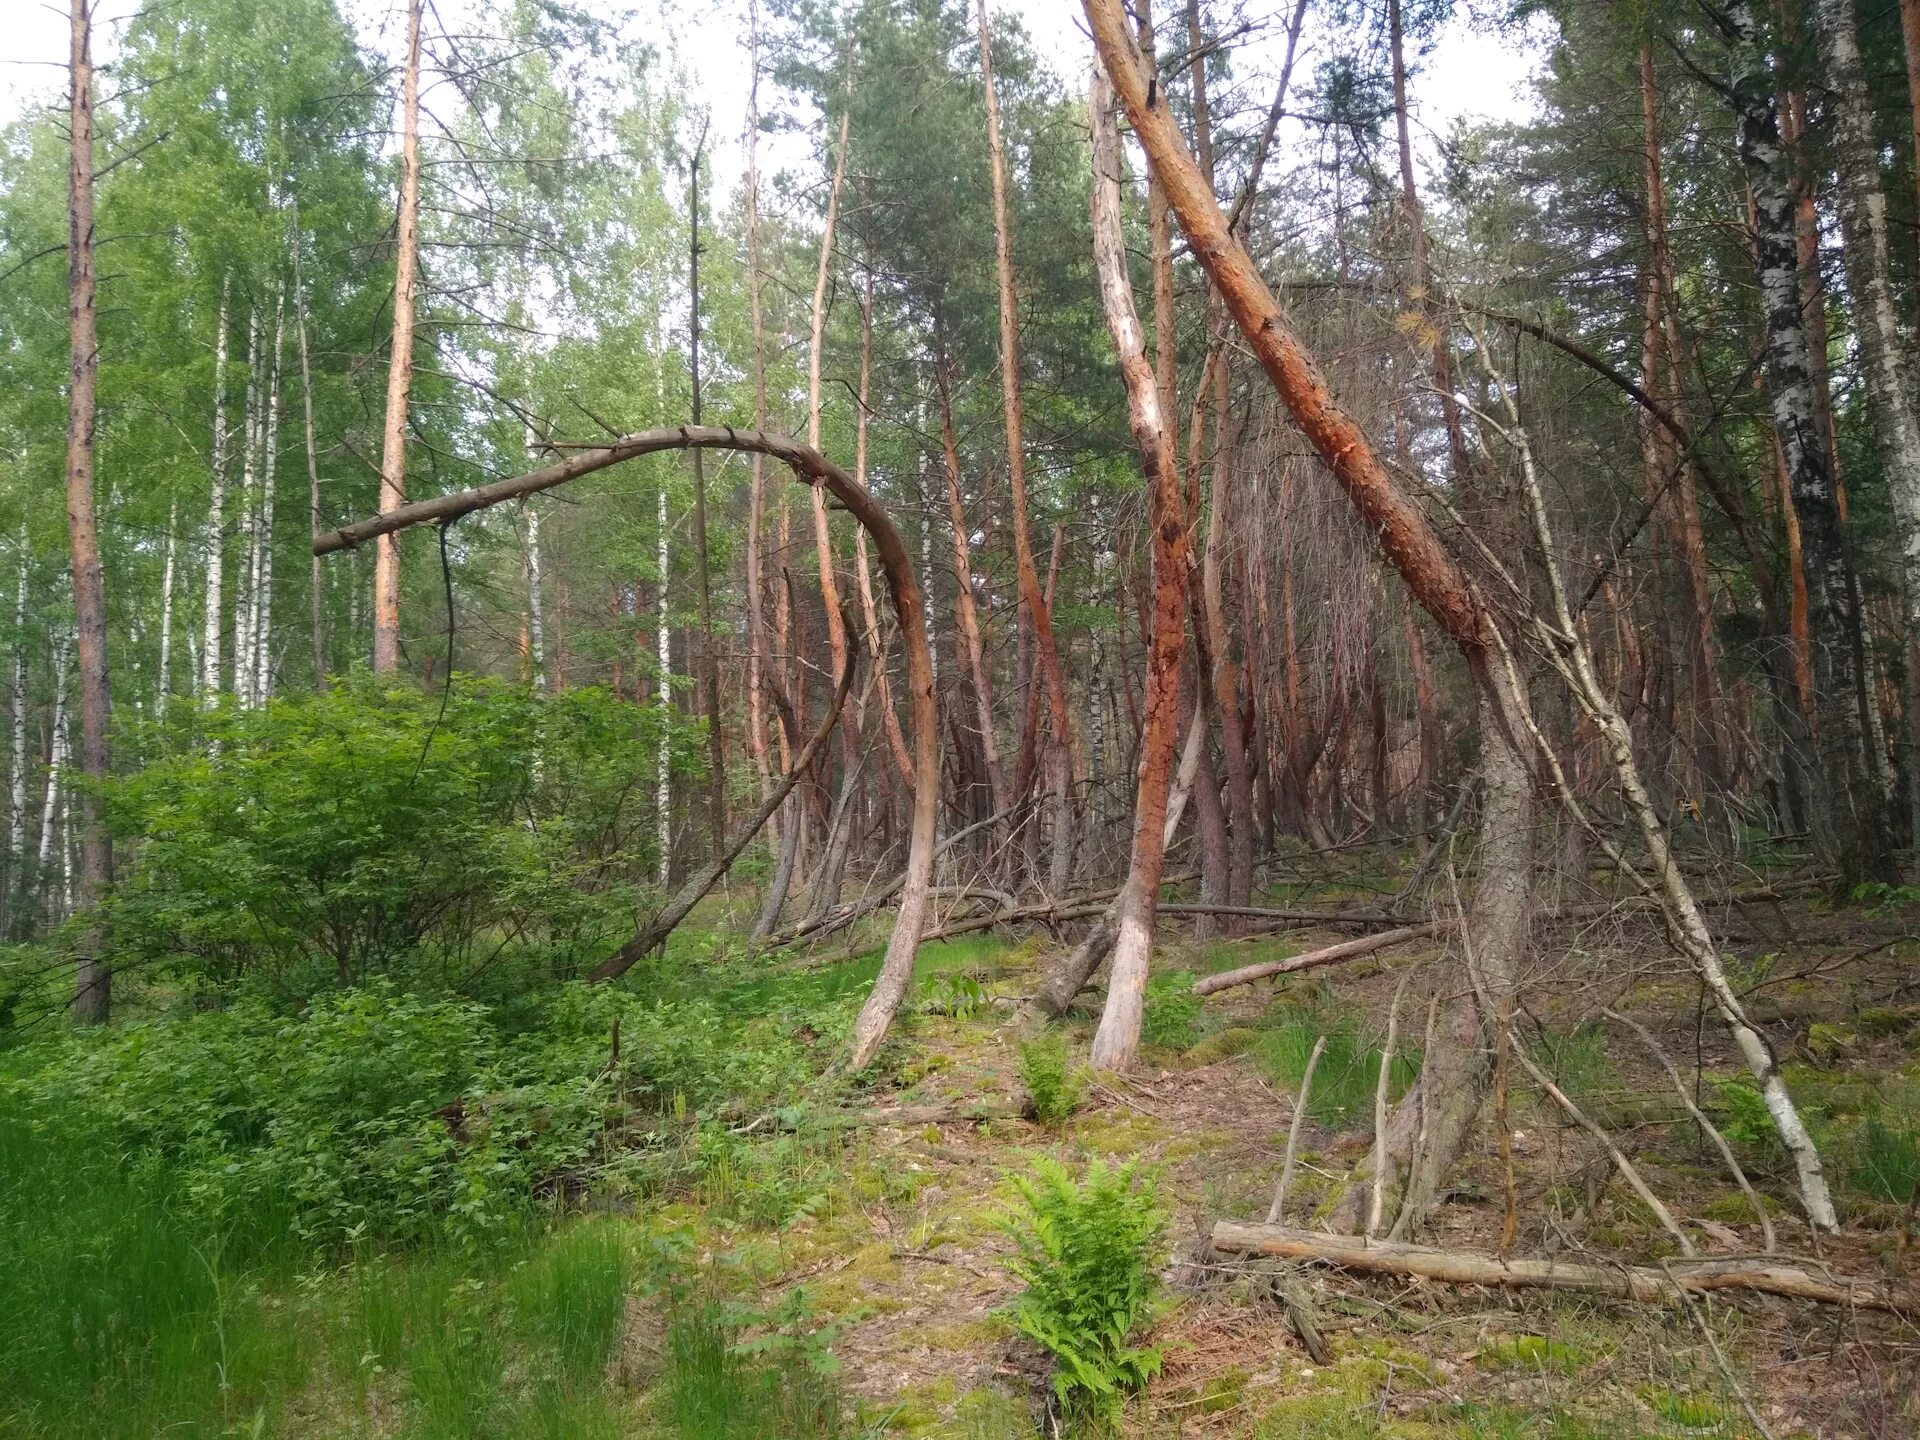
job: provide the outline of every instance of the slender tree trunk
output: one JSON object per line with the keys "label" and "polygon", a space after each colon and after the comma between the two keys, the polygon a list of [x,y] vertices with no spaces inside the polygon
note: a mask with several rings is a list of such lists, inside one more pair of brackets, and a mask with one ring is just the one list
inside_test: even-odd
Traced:
{"label": "slender tree trunk", "polygon": [[[1910,637],[1920,633],[1920,414],[1916,414],[1911,373],[1891,281],[1889,226],[1872,105],[1859,47],[1852,0],[1819,0],[1817,11],[1833,106],[1831,142],[1839,179],[1837,196],[1849,293],[1853,301],[1868,404],[1893,505],[1905,586],[1905,632]],[[1920,759],[1920,717],[1909,715],[1912,754]],[[1878,713],[1877,696],[1869,692],[1870,718]]]}
{"label": "slender tree trunk", "polygon": [[[762,542],[765,499],[764,457],[756,452],[751,458],[745,561],[748,747],[758,774],[763,799],[773,786],[766,731],[764,679],[768,658],[764,607],[765,581]],[[760,239],[758,142],[759,125],[760,33],[758,0],[748,0],[750,70],[745,139],[745,207],[747,279],[751,338],[750,371],[755,429],[764,431],[768,422]]]}
{"label": "slender tree trunk", "polygon": [[1824,781],[1810,813],[1818,848],[1840,872],[1842,886],[1894,874],[1880,791],[1867,756],[1863,735],[1866,704],[1864,647],[1851,559],[1823,444],[1803,317],[1787,156],[1780,139],[1771,66],[1750,0],[1736,0],[1724,12],[1734,46],[1734,96],[1738,147],[1753,197],[1756,251],[1766,340],[1766,369],[1773,422],[1786,464],[1805,557],[1816,689],[1823,702],[1817,738]]}
{"label": "slender tree trunk", "polygon": [[[696,448],[692,453],[694,477],[694,544],[709,753],[709,826],[713,851],[717,856],[727,848],[726,766],[719,692],[719,669],[713,634],[706,519],[706,487],[703,452]],[[690,217],[690,344],[691,420],[696,426],[702,423],[700,347],[701,331],[699,265],[700,184],[699,170],[705,132],[689,163]]]}
{"label": "slender tree trunk", "polygon": [[256,305],[249,310],[247,380],[242,430],[241,475],[238,524],[242,540],[236,562],[233,602],[234,649],[232,687],[236,703],[244,708],[249,703],[253,666],[252,606],[258,562],[258,524],[257,495],[260,440],[260,319]]}
{"label": "slender tree trunk", "polygon": [[[1695,970],[1731,1032],[1763,1096],[1783,1146],[1796,1162],[1803,1202],[1812,1226],[1832,1231],[1837,1223],[1820,1157],[1788,1091],[1770,1046],[1750,1023],[1727,978],[1704,917],[1672,851],[1669,833],[1642,781],[1627,728],[1602,685],[1587,644],[1572,615],[1560,573],[1546,505],[1524,428],[1510,388],[1500,385],[1511,425],[1506,438],[1518,448],[1529,509],[1555,618],[1551,651],[1577,701],[1596,725],[1647,854],[1647,886],[1664,907],[1674,943]],[[1609,855],[1623,871],[1629,864],[1609,842]],[[1563,777],[1555,773],[1561,792],[1572,802]]]}
{"label": "slender tree trunk", "polygon": [[[296,329],[302,389],[304,446],[308,486],[308,509],[311,536],[320,534],[321,502],[311,372],[301,259],[303,247],[296,208],[294,212],[293,271]],[[327,678],[323,576],[319,555],[309,555],[309,591],[313,681],[316,691],[325,687]]]}
{"label": "slender tree trunk", "polygon": [[74,648],[74,637],[67,635],[62,637],[56,649],[53,667],[54,697],[53,710],[49,726],[48,762],[37,848],[35,886],[43,887],[62,793],[62,784],[69,757],[68,689]]}
{"label": "slender tree trunk", "polygon": [[528,632],[532,685],[537,693],[545,694],[549,687],[546,658],[543,582],[540,538],[540,510],[530,503],[525,506],[525,576],[528,594]]}
{"label": "slender tree trunk", "polygon": [[260,509],[257,533],[257,570],[252,608],[254,656],[251,702],[256,706],[263,705],[271,694],[273,674],[272,631],[274,516],[278,454],[277,447],[282,375],[284,293],[277,293],[267,405],[264,421]]}
{"label": "slender tree trunk", "polygon": [[950,385],[951,366],[940,327],[936,325],[935,379],[946,479],[946,492],[956,586],[955,610],[973,689],[975,718],[987,774],[992,814],[1003,814],[1009,806],[994,729],[993,691],[978,620],[970,555],[970,532],[963,506],[957,434],[953,418]]}
{"label": "slender tree trunk", "polygon": [[175,578],[178,524],[178,500],[176,496],[170,500],[166,541],[164,553],[161,594],[161,609],[155,691],[156,718],[164,721],[169,708],[171,681],[171,653],[175,592]]}
{"label": "slender tree trunk", "polygon": [[656,841],[658,848],[658,882],[664,888],[670,883],[672,850],[670,736],[673,720],[670,622],[668,588],[670,568],[667,490],[663,481],[656,491],[656,557],[657,577],[656,630],[660,735],[656,752]]}
{"label": "slender tree trunk", "polygon": [[[1203,372],[1203,396],[1196,398],[1194,441],[1201,438],[1203,402],[1211,400],[1214,444],[1208,522],[1201,567],[1203,613],[1211,659],[1210,673],[1201,682],[1211,684],[1220,721],[1229,840],[1225,901],[1242,907],[1250,903],[1254,844],[1253,799],[1246,730],[1242,709],[1242,660],[1227,618],[1229,597],[1239,610],[1241,596],[1228,597],[1227,524],[1233,474],[1234,429],[1230,411],[1231,383],[1224,339],[1225,318],[1213,297],[1209,305],[1210,363]],[[1211,118],[1206,79],[1206,43],[1198,0],[1187,0],[1186,12],[1195,141],[1202,176],[1211,188],[1215,183]],[[1233,935],[1245,927],[1241,918],[1227,917],[1224,928]],[[1201,459],[1197,442],[1188,464],[1197,475]]]}
{"label": "slender tree trunk", "polygon": [[25,524],[20,532],[12,645],[11,688],[10,817],[8,850],[9,868],[7,902],[24,889],[26,867],[27,783],[27,679],[25,629],[30,554]]}
{"label": "slender tree trunk", "polygon": [[[75,0],[71,7],[68,290],[70,352],[66,476],[67,510],[80,689],[81,768],[90,783],[81,796],[82,846],[79,905],[91,912],[106,899],[113,880],[112,842],[96,787],[108,780],[111,768],[108,734],[110,714],[106,606],[94,504],[94,451],[98,348],[95,316],[93,101],[90,8],[86,0]],[[110,1014],[110,972],[104,956],[104,934],[97,920],[76,941],[76,988],[71,1012],[79,1024],[102,1024]]]}
{"label": "slender tree trunk", "polygon": [[[1664,428],[1649,425],[1662,466],[1661,483],[1671,482],[1671,512],[1675,515],[1679,557],[1684,565],[1691,616],[1687,634],[1694,763],[1700,789],[1723,787],[1726,781],[1714,654],[1714,625],[1708,564],[1692,465],[1686,461]],[[1674,269],[1670,249],[1652,45],[1643,43],[1639,61],[1641,90],[1649,268],[1648,291],[1649,318],[1656,334],[1655,371],[1644,376],[1642,387],[1685,422]],[[1660,384],[1658,359],[1664,356],[1667,384]]]}
{"label": "slender tree trunk", "polygon": [[[828,288],[840,200],[845,176],[851,109],[843,111],[816,272],[812,304],[808,380],[808,444],[817,451],[820,447],[822,412],[822,365]],[[823,606],[826,612],[831,652],[836,674],[846,665],[846,645],[824,493],[816,486],[810,493]]]}
{"label": "slender tree trunk", "polygon": [[1459,482],[1467,478],[1467,462],[1458,402],[1454,390],[1449,349],[1443,319],[1435,303],[1430,256],[1412,160],[1401,4],[1399,0],[1388,0],[1390,54],[1402,205],[1409,231],[1413,277],[1413,298],[1430,331],[1433,376],[1449,447],[1450,474]]}
{"label": "slender tree trunk", "polygon": [[228,350],[230,275],[223,278],[215,341],[214,408],[211,442],[211,493],[205,537],[205,594],[198,689],[202,699],[211,704],[221,688],[222,611],[224,546],[224,507],[226,495],[228,451],[225,378]]}
{"label": "slender tree trunk", "polygon": [[1032,550],[1024,446],[1019,323],[1005,163],[986,0],[977,4],[996,242],[996,274],[999,302],[1000,372],[1011,497],[1010,525],[1013,535],[1020,603],[1033,630],[1046,697],[1050,738],[1046,768],[1054,798],[1054,827],[1050,882],[1056,894],[1064,890],[1071,871],[1073,820],[1071,801],[1070,742],[1066,689],[1049,606],[1041,588]]}
{"label": "slender tree trunk", "polygon": [[[385,514],[406,503],[406,436],[413,361],[420,180],[419,132],[422,0],[409,0],[406,62],[403,81],[402,182],[396,226],[396,264],[391,341],[382,452],[379,510]],[[395,673],[399,668],[400,572],[397,539],[387,534],[377,544],[375,561],[373,670],[377,673]]]}
{"label": "slender tree trunk", "polygon": [[[888,746],[900,775],[910,791],[913,783],[912,762],[899,721],[887,665],[887,651],[878,622],[865,531],[863,527],[855,531],[855,571],[865,637]],[[864,268],[861,308],[861,349],[856,426],[855,482],[865,488],[868,477],[874,295],[874,271],[870,264]],[[865,725],[865,704],[862,700],[856,717],[863,732]]]}
{"label": "slender tree trunk", "polygon": [[[1100,1069],[1125,1070],[1137,1054],[1164,857],[1164,828],[1177,722],[1191,544],[1171,425],[1160,382],[1148,360],[1130,285],[1122,226],[1120,146],[1107,67],[1096,65],[1090,106],[1093,135],[1092,223],[1099,292],[1127,392],[1130,424],[1142,460],[1150,499],[1153,567],[1153,607],[1143,725],[1129,869],[1118,907],[1108,997],[1092,1048],[1092,1062]],[[1161,351],[1171,351],[1171,333],[1157,335]]]}

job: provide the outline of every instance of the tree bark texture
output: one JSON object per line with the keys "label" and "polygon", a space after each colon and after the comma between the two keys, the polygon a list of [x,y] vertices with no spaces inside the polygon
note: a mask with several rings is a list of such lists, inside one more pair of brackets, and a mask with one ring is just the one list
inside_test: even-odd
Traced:
{"label": "tree bark texture", "polygon": [[[94,110],[89,0],[72,0],[70,30],[70,105],[68,287],[69,350],[66,497],[81,719],[80,768],[90,783],[81,796],[81,857],[78,905],[89,912],[105,900],[113,879],[112,840],[96,787],[110,776],[106,599],[95,512],[94,457],[98,355],[94,257]],[[106,939],[96,917],[75,940],[76,982],[71,1014],[79,1024],[105,1023],[110,1013],[111,975],[103,954]]]}
{"label": "tree bark texture", "polygon": [[[402,96],[402,180],[396,224],[396,250],[393,319],[383,434],[379,507],[383,514],[398,510],[405,502],[408,407],[412,375],[420,184],[419,111],[422,0],[409,0],[407,49]],[[400,584],[398,540],[391,534],[381,537],[375,549],[373,668],[377,674],[398,671]]]}

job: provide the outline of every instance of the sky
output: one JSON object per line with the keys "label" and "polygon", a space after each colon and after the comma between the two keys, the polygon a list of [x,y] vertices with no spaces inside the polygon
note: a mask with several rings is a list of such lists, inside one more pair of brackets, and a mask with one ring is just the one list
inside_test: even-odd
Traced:
{"label": "sky", "polygon": [[[1415,134],[1423,140],[1447,130],[1456,120],[1517,121],[1533,115],[1537,103],[1532,82],[1545,50],[1538,33],[1518,38],[1478,29],[1459,5],[1429,53],[1418,62],[1410,87]],[[723,188],[737,182],[743,163],[738,142],[743,129],[747,67],[743,2],[714,4],[693,0],[639,0],[639,5],[585,0],[585,8],[612,13],[640,9],[639,23],[652,35],[669,35],[670,63],[685,72],[695,94],[712,111],[713,173]],[[61,103],[68,47],[68,18],[64,0],[0,0],[11,53],[0,59],[0,125],[36,106]],[[995,10],[1018,15],[1038,50],[1070,85],[1086,73],[1092,52],[1076,0],[989,0]],[[383,52],[398,52],[404,12],[394,0],[343,0],[366,41]],[[140,0],[95,0],[95,63],[110,63],[120,31]],[[1250,75],[1278,68],[1278,32],[1290,5],[1273,0],[1270,34],[1250,41],[1235,61],[1237,70]],[[1314,30],[1311,13],[1295,75],[1309,75],[1329,42]],[[457,10],[485,12],[487,0],[433,0],[443,22],[458,23]],[[809,149],[804,137],[794,137],[791,158],[777,148],[763,163],[770,169],[799,160]]]}

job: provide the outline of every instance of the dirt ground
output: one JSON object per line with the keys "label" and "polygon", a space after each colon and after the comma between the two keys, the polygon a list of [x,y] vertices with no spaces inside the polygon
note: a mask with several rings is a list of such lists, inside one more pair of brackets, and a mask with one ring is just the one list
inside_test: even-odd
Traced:
{"label": "dirt ground", "polygon": [[[857,1200],[782,1237],[777,1287],[804,1283],[822,1312],[854,1317],[836,1346],[850,1384],[898,1434],[1012,1436],[1045,1411],[1046,1366],[995,1314],[1013,1295],[1001,1222],[1014,1198],[1006,1177],[1031,1153],[1138,1160],[1153,1170],[1174,1213],[1164,1277],[1172,1302],[1150,1339],[1164,1349],[1163,1372],[1129,1412],[1128,1433],[1159,1436],[1700,1435],[1907,1436],[1920,1428],[1920,1329],[1883,1315],[1756,1296],[1702,1302],[1695,1313],[1586,1297],[1361,1277],[1311,1266],[1293,1272],[1332,1349],[1333,1363],[1317,1366],[1304,1351],[1262,1265],[1211,1254],[1205,1237],[1216,1219],[1264,1219],[1296,1098],[1237,1042],[1282,1006],[1313,996],[1377,1037],[1399,979],[1412,972],[1401,1034],[1418,1031],[1430,992],[1451,1005],[1446,955],[1431,941],[1325,972],[1227,990],[1207,999],[1185,1050],[1157,1049],[1132,1077],[1093,1083],[1081,1108],[1060,1128],[972,1113],[1016,1108],[1024,1097],[1004,1002],[961,1019],[923,1011],[911,1021],[890,1102],[946,1106],[946,1118],[859,1128],[845,1150]],[[1846,1274],[1913,1284],[1920,1261],[1896,1242],[1904,1207],[1845,1183],[1863,1112],[1911,1136],[1920,1081],[1920,945],[1898,918],[1760,901],[1721,907],[1716,917],[1752,1012],[1792,1071],[1796,1094],[1826,1128],[1846,1226],[1819,1246],[1798,1218],[1788,1171],[1743,1146],[1786,1253]],[[1643,917],[1618,916],[1552,931],[1525,986],[1521,1029],[1563,1064],[1564,1083],[1619,1141],[1704,1254],[1758,1253],[1762,1231],[1724,1167],[1682,1109],[1665,1070],[1628,1031],[1593,1028],[1603,1006],[1623,1009],[1646,1025],[1703,1099],[1741,1071],[1729,1039]],[[1601,1149],[1519,1077],[1509,1107],[1518,1225],[1515,1254],[1654,1264],[1674,1244],[1614,1175]],[[1505,1178],[1488,1115],[1482,1142],[1461,1167],[1421,1242],[1491,1253],[1503,1226]],[[1370,1148],[1370,1115],[1337,1129],[1306,1124],[1287,1220],[1324,1229],[1320,1210]],[[1311,930],[1273,938],[1163,946],[1155,969],[1216,970],[1345,938]],[[1051,952],[1032,943],[955,961],[1001,1002],[1025,993]],[[1092,1016],[1076,1011],[1065,1022],[1081,1050]]]}

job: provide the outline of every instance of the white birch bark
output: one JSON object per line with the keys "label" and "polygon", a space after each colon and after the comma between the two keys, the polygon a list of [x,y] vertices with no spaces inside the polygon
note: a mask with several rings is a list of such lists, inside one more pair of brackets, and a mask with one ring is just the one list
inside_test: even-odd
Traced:
{"label": "white birch bark", "polygon": [[[668,500],[663,470],[656,497],[657,636],[658,694],[661,728],[656,755],[656,787],[658,882],[663,887],[669,883],[671,852],[671,807],[670,732],[672,720],[670,616],[668,586],[670,565]],[[666,342],[663,333],[655,367],[657,413],[665,414],[664,373]]]}
{"label": "white birch bark", "polygon": [[[1911,375],[1891,279],[1887,203],[1881,182],[1879,146],[1851,0],[1818,0],[1817,16],[1832,98],[1831,149],[1838,173],[1837,197],[1848,290],[1853,302],[1867,399],[1892,500],[1904,581],[1904,616],[1907,635],[1920,634],[1920,415],[1916,414]],[[1876,762],[1887,773],[1887,753],[1883,735],[1876,735]],[[1920,744],[1920,717],[1909,716],[1916,742]],[[1870,723],[1880,715],[1875,696],[1869,714]]]}
{"label": "white birch bark", "polygon": [[20,867],[25,858],[27,799],[26,749],[27,733],[26,657],[23,631],[25,626],[29,560],[26,529],[23,525],[19,541],[11,682],[11,740],[9,857],[17,885]]}
{"label": "white birch bark", "polygon": [[228,452],[225,397],[230,277],[224,277],[215,345],[213,430],[211,440],[211,490],[205,536],[205,594],[200,663],[196,671],[198,694],[209,702],[220,690],[224,530],[224,514]]}
{"label": "white birch bark", "polygon": [[545,654],[544,629],[544,604],[540,547],[540,513],[536,506],[530,503],[526,506],[525,557],[525,571],[528,594],[529,641],[532,664],[532,683],[537,692],[544,694],[548,688]]}
{"label": "white birch bark", "polygon": [[170,503],[168,527],[164,554],[156,685],[156,715],[164,721],[170,700],[170,674],[177,536],[178,502],[177,495]]}
{"label": "white birch bark", "polygon": [[278,433],[282,380],[284,293],[277,290],[270,380],[264,428],[260,513],[257,529],[258,559],[255,598],[253,602],[255,665],[252,681],[251,704],[262,705],[271,693],[274,670],[271,642],[272,635],[274,510],[278,457]]}
{"label": "white birch bark", "polygon": [[258,563],[256,498],[260,440],[259,348],[260,330],[258,307],[250,309],[240,500],[240,526],[243,539],[235,583],[233,605],[234,655],[231,686],[237,703],[244,706],[248,703],[253,660],[252,603]]}
{"label": "white birch bark", "polygon": [[54,701],[49,756],[36,861],[38,874],[44,874],[55,829],[55,821],[60,800],[64,768],[67,762],[67,686],[73,651],[73,637],[69,634],[62,641],[57,651],[54,669]]}

